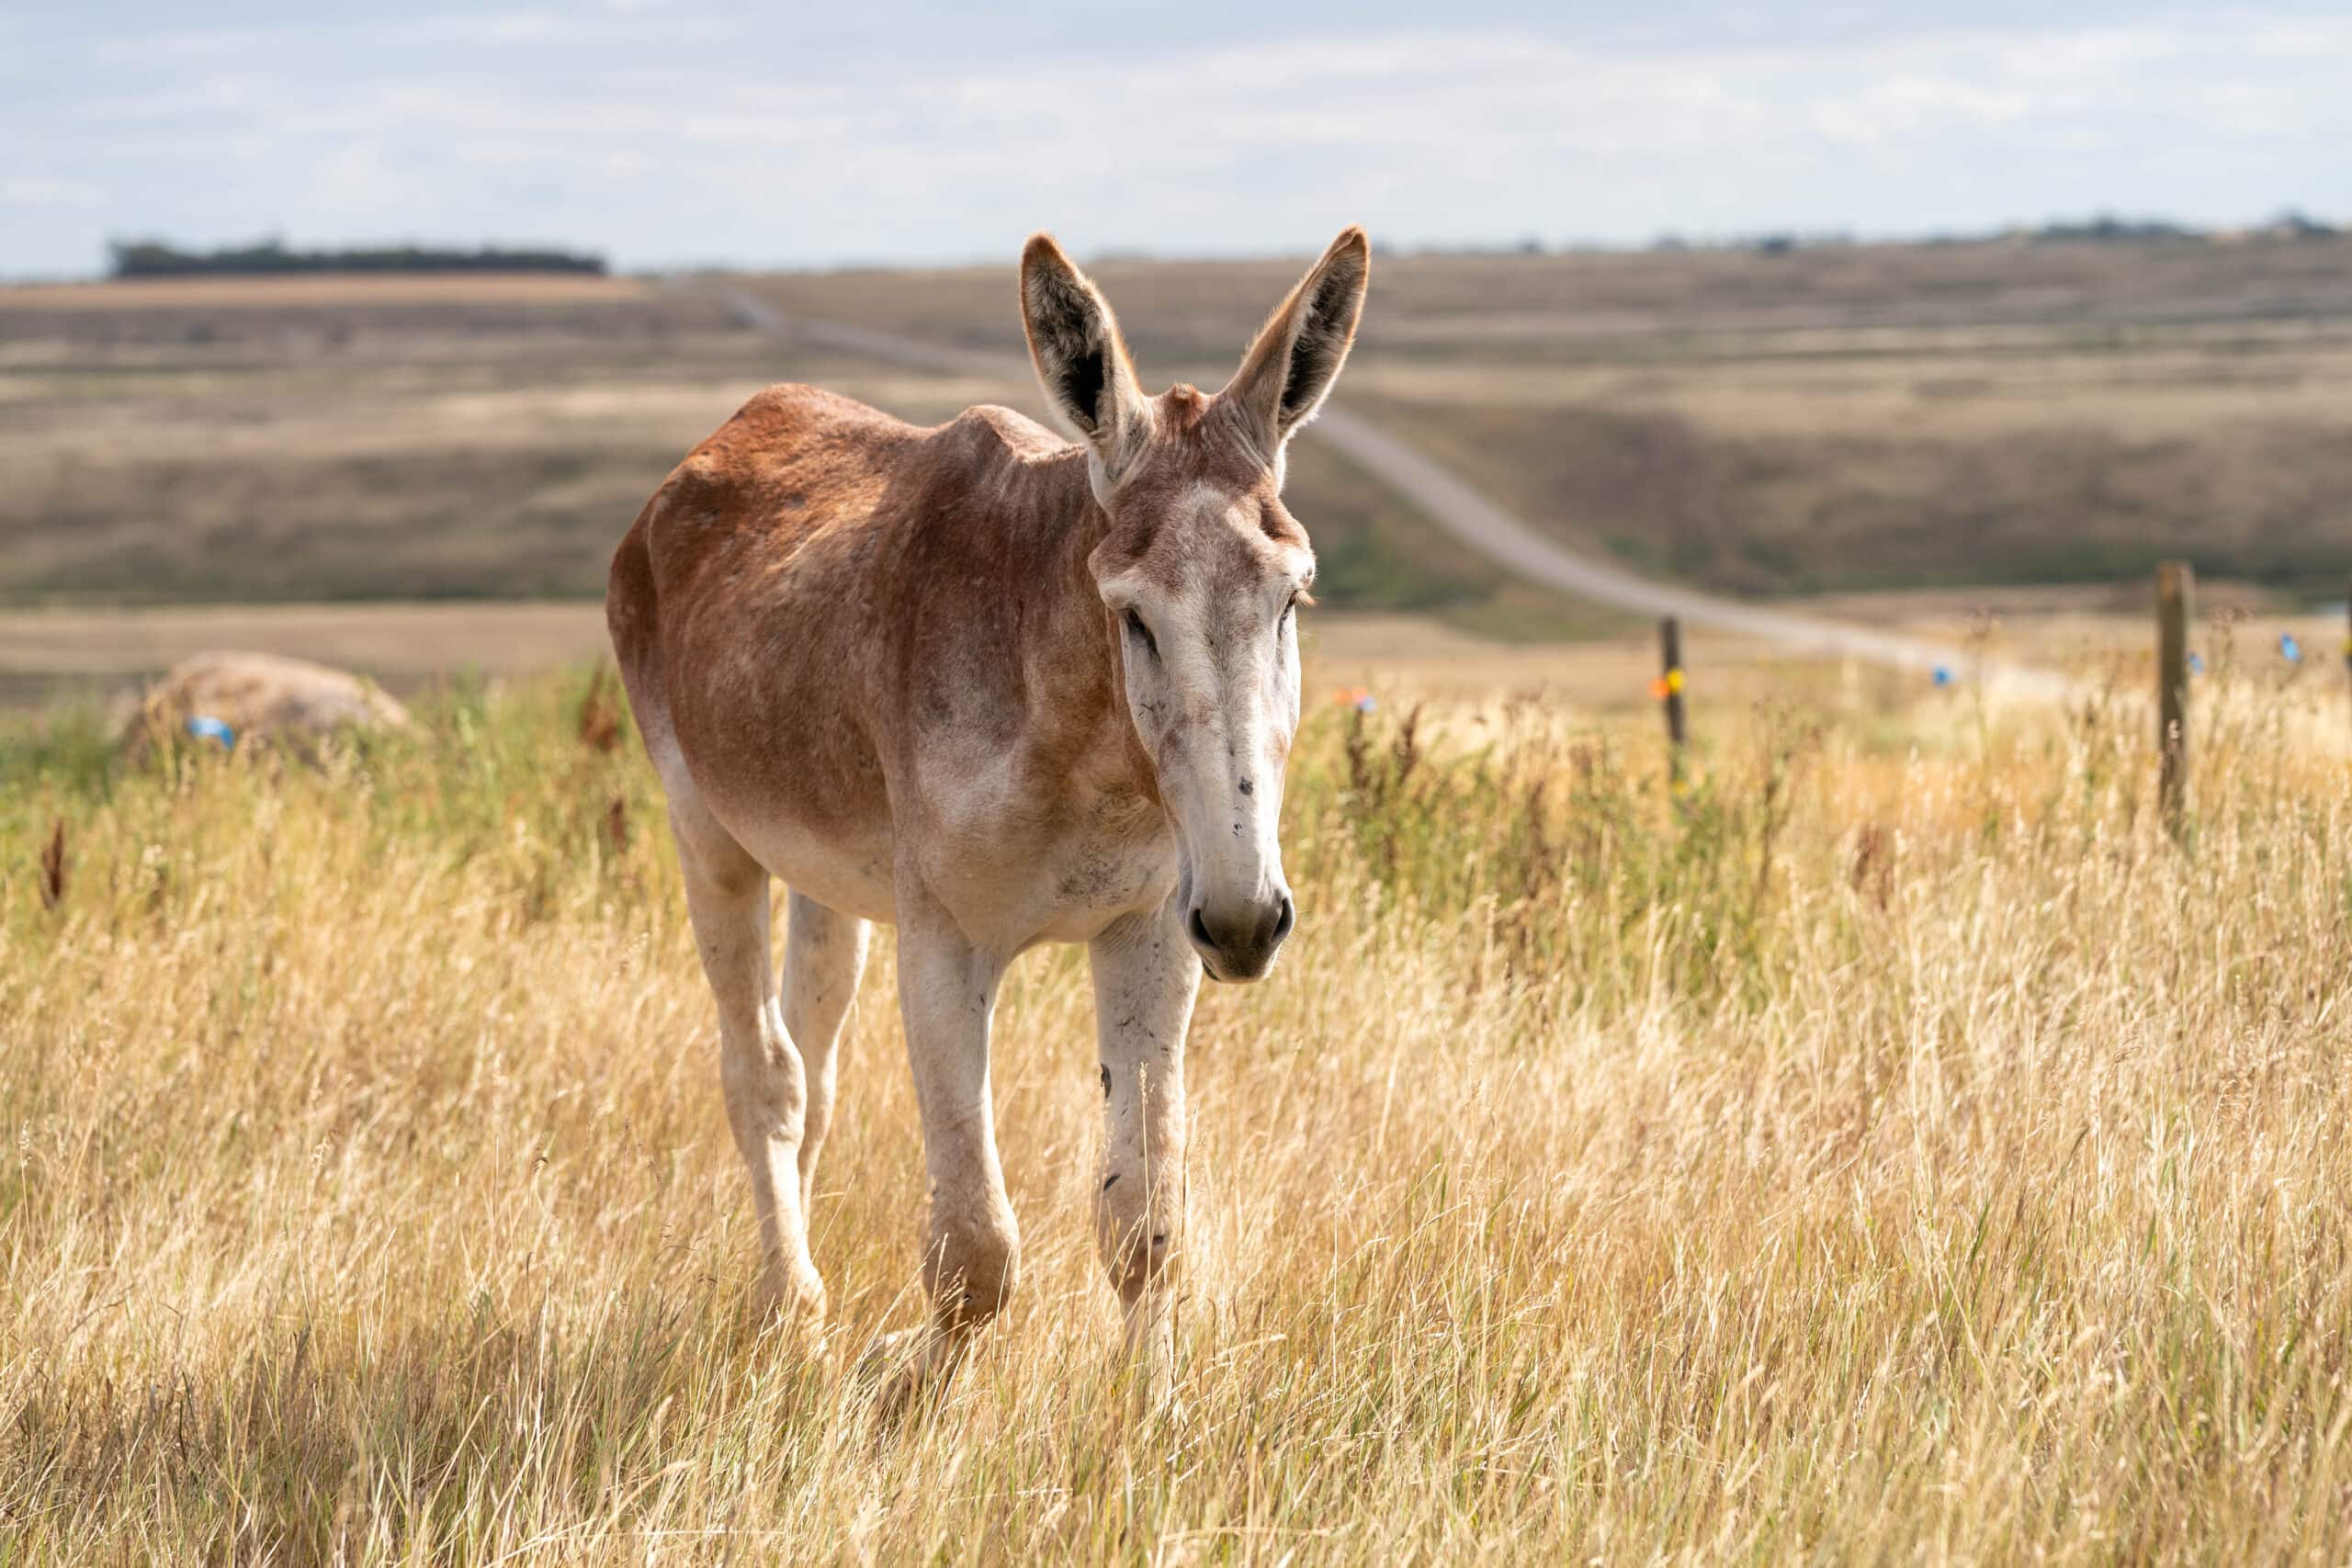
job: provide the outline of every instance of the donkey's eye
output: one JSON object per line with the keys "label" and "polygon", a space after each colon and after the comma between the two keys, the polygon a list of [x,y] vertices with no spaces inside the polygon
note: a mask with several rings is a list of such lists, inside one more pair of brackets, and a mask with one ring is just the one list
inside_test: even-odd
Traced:
{"label": "donkey's eye", "polygon": [[1139,641],[1149,655],[1157,660],[1158,652],[1154,637],[1137,611],[1130,607],[1125,613],[1125,624],[1129,634]]}

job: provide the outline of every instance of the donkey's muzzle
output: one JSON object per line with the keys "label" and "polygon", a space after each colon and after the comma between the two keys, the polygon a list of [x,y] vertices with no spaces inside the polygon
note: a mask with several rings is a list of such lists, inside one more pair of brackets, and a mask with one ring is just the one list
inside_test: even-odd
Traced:
{"label": "donkey's muzzle", "polygon": [[1186,920],[1187,931],[1210,978],[1238,984],[1258,980],[1271,969],[1277,951],[1295,924],[1295,909],[1291,897],[1285,890],[1266,900],[1238,900],[1222,904],[1204,899],[1193,904]]}

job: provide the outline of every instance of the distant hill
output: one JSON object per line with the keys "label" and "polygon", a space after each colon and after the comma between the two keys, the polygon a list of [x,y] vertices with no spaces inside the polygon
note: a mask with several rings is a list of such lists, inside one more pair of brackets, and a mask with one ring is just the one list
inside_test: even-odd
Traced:
{"label": "distant hill", "polygon": [[474,250],[436,249],[410,245],[342,249],[291,250],[275,238],[249,245],[205,251],[186,250],[158,240],[111,242],[112,275],[118,278],[221,275],[261,275],[311,273],[555,273],[604,275],[607,270],[605,259],[598,254],[551,250],[485,247]]}
{"label": "distant hill", "polygon": [[[1384,255],[1340,401],[1566,544],[1662,577],[1750,596],[2035,583],[2137,583],[2165,556],[2304,602],[2342,594],[2352,540],[2352,238],[2316,240],[2284,223],[2233,238],[2042,239],[1743,250]],[[910,273],[844,269],[733,278],[784,316],[996,355],[1008,377],[924,378],[885,359],[744,329],[715,292],[556,274],[200,277],[0,292],[0,604],[600,595],[616,538],[667,470],[765,381],[815,380],[924,424],[989,399],[1041,413],[1005,257],[989,265]],[[1579,613],[1466,548],[1326,443],[1290,453],[1289,505],[1312,532],[1326,604],[1443,615],[1487,630],[1547,629]],[[1221,385],[1252,331],[1305,264],[1281,257],[1233,262],[1105,261],[1095,267],[1149,384]]]}

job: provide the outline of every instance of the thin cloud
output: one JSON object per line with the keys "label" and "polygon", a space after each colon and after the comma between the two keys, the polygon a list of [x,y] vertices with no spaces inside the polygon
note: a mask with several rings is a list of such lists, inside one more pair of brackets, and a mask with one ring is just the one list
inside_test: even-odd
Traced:
{"label": "thin cloud", "polygon": [[1042,54],[1019,35],[962,51],[933,39],[892,62],[878,29],[828,34],[776,20],[605,4],[99,37],[35,58],[42,86],[0,106],[0,189],[74,190],[87,199],[9,202],[27,213],[0,264],[14,272],[91,266],[107,232],[163,231],[201,242],[277,231],[307,239],[537,237],[603,246],[627,265],[723,255],[755,263],[993,255],[1048,221],[1083,245],[1197,253],[1301,248],[1349,220],[1402,242],[1488,243],[1522,234],[1616,240],[1787,227],[1904,231],[2120,208],[2222,221],[2289,205],[2352,209],[2345,160],[2352,17],[2185,15],[2113,25],[1948,28],[1747,47],[1631,47],[1569,35],[1539,20],[1135,46],[1136,19],[1104,12],[1099,28],[1057,30]]}

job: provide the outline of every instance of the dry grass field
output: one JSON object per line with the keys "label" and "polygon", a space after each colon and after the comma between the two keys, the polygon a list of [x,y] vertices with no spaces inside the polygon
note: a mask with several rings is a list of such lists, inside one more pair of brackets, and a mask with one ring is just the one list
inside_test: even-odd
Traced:
{"label": "dry grass field", "polygon": [[[886,931],[864,981],[813,1215],[834,1325],[816,1355],[752,1317],[753,1225],[717,1087],[716,1032],[651,774],[628,731],[589,723],[605,560],[659,476],[760,384],[817,379],[920,420],[1035,394],[1019,380],[923,376],[746,327],[694,281],[328,279],[0,290],[0,1562],[2316,1562],[2352,1560],[2352,719],[2332,612],[2352,558],[2352,243],[2164,243],[1384,259],[1343,400],[1562,536],[1652,569],[2079,675],[2072,701],[2033,707],[1693,633],[1694,782],[1669,792],[1651,702],[1652,634],[1509,582],[1321,445],[1298,444],[1290,490],[1323,563],[1283,841],[1303,923],[1266,985],[1204,992],[1190,1049],[1195,1114],[1178,1404],[1132,1423],[1088,1214],[1099,1095],[1080,955],[1028,955],[998,1009],[997,1114],[1024,1240],[1023,1292],[939,1405],[889,1429],[857,1362],[876,1335],[917,1322],[922,1166]],[[180,656],[227,644],[330,658],[408,696],[414,733],[336,742],[315,767],[261,751],[117,760],[104,704]],[[1215,380],[1296,265],[1108,262],[1097,268],[1153,375]],[[738,279],[794,315],[993,350],[1018,346],[1004,267]],[[2168,552],[2205,573],[2191,815],[2176,841],[2155,813],[2143,570]]]}
{"label": "dry grass field", "polygon": [[[885,1432],[854,1366],[873,1334],[914,1321],[922,1163],[883,937],[854,1016],[814,1225],[836,1313],[830,1354],[809,1359],[747,1316],[752,1225],[716,1083],[714,1027],[646,764],[582,739],[585,675],[420,696],[418,735],[341,748],[322,769],[201,754],[125,773],[84,716],[12,723],[0,749],[0,1556],[12,1562],[2342,1562],[2352,1550],[2352,1141],[2344,1032],[2352,996],[2352,798],[2337,680],[2217,672],[2184,842],[2158,829],[2143,713],[2093,685],[2074,710],[1986,711],[1963,694],[1710,705],[1693,790],[1669,799],[1647,712],[1613,719],[1545,694],[1559,655],[1471,654],[1435,631],[1374,674],[1380,711],[1357,721],[1321,694],[1363,672],[1337,649],[1318,653],[1285,822],[1301,931],[1265,986],[1205,992],[1193,1040],[1192,1257],[1179,1407],[1129,1427],[1086,1214],[1096,1105],[1083,966],[1057,951],[1018,965],[999,1008],[998,1115],[1025,1240],[1025,1291],[938,1408]],[[1787,670],[1756,690],[1835,694],[1835,673]]]}

